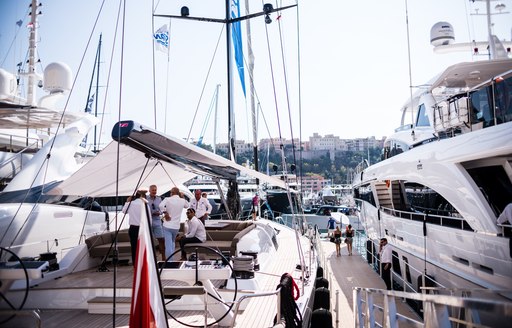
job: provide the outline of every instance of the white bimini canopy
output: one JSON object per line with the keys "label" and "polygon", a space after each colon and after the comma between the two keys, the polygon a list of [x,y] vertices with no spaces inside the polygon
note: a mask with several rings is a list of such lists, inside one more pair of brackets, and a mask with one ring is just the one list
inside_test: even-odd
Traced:
{"label": "white bimini canopy", "polygon": [[131,195],[136,189],[146,189],[153,184],[157,185],[158,189],[163,192],[174,186],[179,186],[198,175],[206,175],[214,178],[235,180],[238,175],[245,174],[271,185],[286,188],[285,182],[277,178],[246,168],[218,155],[174,137],[167,136],[132,121],[121,121],[115,125],[112,134],[114,141],[74,174],[48,193],[56,195],[69,195],[99,197],[122,195]]}

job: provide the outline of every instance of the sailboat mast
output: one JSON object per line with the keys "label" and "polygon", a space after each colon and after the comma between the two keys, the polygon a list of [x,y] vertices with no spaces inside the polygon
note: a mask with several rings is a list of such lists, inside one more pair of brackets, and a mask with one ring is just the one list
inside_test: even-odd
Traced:
{"label": "sailboat mast", "polygon": [[228,111],[228,131],[229,153],[229,158],[236,162],[235,143],[234,116],[234,112],[232,107],[233,101],[233,93],[231,87],[233,84],[233,75],[231,71],[231,37],[232,31],[230,18],[231,16],[230,12],[231,8],[230,4],[231,0],[226,0],[225,6],[226,10],[226,45],[227,73]]}
{"label": "sailboat mast", "polygon": [[36,61],[35,57],[36,55],[38,22],[37,23],[37,18],[39,14],[37,11],[38,7],[37,0],[32,0],[30,7],[31,7],[31,20],[30,25],[29,48],[28,71],[27,73],[28,77],[27,104],[27,105],[31,106],[35,106],[36,104],[35,86],[37,77],[35,65]]}
{"label": "sailboat mast", "polygon": [[[98,99],[99,93],[98,95],[99,89],[99,81],[100,65],[100,61],[101,55],[100,57],[101,52],[102,34],[100,34],[98,47],[97,52],[97,56],[96,60],[97,60],[96,83],[96,87],[95,108],[95,117],[97,117],[98,113]],[[95,154],[98,150],[97,149],[97,127],[95,124],[94,129],[94,144],[93,151]]]}
{"label": "sailboat mast", "polygon": [[217,154],[216,153],[217,144],[216,146],[217,135],[217,130],[218,106],[218,102],[219,94],[220,84],[217,84],[216,88],[215,97],[215,106],[214,123],[214,127],[213,146],[213,153]]}

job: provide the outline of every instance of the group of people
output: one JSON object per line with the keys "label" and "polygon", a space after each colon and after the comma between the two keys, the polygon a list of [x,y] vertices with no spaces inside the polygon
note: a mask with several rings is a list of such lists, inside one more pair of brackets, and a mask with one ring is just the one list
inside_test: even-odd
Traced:
{"label": "group of people", "polygon": [[[388,244],[386,238],[381,238],[380,243],[379,255],[382,267],[382,278],[384,281],[388,290],[391,290],[391,276],[392,256],[392,252],[391,248]],[[328,233],[328,237],[332,239],[336,246],[336,257],[341,256],[342,232],[339,225],[337,225],[335,219],[330,215],[327,225]],[[348,256],[352,256],[352,247],[354,234],[354,230],[350,224],[346,226],[345,233],[345,242],[347,245]]]}
{"label": "group of people", "polygon": [[[147,213],[151,215],[151,222],[153,237],[157,239],[158,243],[158,248],[164,262],[175,252],[175,244],[178,240],[181,250],[181,260],[186,260],[186,252],[184,246],[190,243],[198,243],[206,241],[206,234],[205,223],[212,211],[212,207],[205,194],[199,190],[195,190],[194,197],[189,202],[185,199],[183,194],[177,187],[173,187],[170,192],[170,197],[162,199],[157,193],[157,186],[152,184],[149,188],[149,192],[146,196],[146,191],[137,191],[133,199],[129,196],[124,206],[122,212],[129,215],[129,234],[131,246],[132,263],[135,263],[138,236],[141,219],[142,208],[146,208]],[[181,234],[179,233],[182,213],[185,208],[187,219],[185,223],[185,231]]]}
{"label": "group of people", "polygon": [[[335,219],[331,216],[330,210],[326,210],[326,215],[330,215],[327,223],[328,237],[332,239],[336,246],[336,257],[342,256],[341,255],[342,232],[340,228],[341,224],[337,226]],[[352,256],[352,248],[353,244],[354,230],[350,224],[348,224],[345,229],[345,239],[344,241],[347,245],[348,256]]]}

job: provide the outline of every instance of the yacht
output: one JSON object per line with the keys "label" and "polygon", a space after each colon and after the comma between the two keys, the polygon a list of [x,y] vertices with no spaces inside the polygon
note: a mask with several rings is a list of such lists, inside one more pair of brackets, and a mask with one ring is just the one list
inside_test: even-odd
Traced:
{"label": "yacht", "polygon": [[[512,76],[511,41],[498,41],[496,36],[490,34],[488,43],[470,43],[490,50],[489,59],[455,64],[447,68],[418,91],[402,108],[402,126],[386,139],[381,161],[370,166],[364,161],[359,165],[353,180],[353,193],[361,212],[361,222],[368,238],[366,249],[369,262],[377,266],[379,239],[386,237],[393,250],[392,274],[395,290],[418,291],[425,286],[434,288],[434,292],[510,299],[512,282],[512,252],[509,225],[497,224],[497,218],[512,200]],[[431,31],[431,38],[435,51],[443,52],[453,46],[453,28],[449,23],[441,22],[434,25]],[[412,116],[416,118],[412,124],[405,124],[407,118]],[[488,291],[509,290],[501,294]]]}
{"label": "yacht", "polygon": [[[90,129],[98,123],[97,119],[90,114],[70,111],[60,107],[59,103],[72,88],[72,76],[70,68],[64,63],[57,62],[48,64],[42,73],[37,70],[38,65],[37,51],[39,22],[38,18],[42,11],[36,0],[33,0],[27,12],[30,18],[28,26],[28,58],[26,67],[22,64],[15,74],[9,72],[5,69],[0,69],[0,170],[2,182],[0,197],[1,208],[0,215],[0,246],[16,251],[17,256],[36,259],[50,252],[57,260],[62,260],[70,247],[87,234],[100,231],[107,227],[106,214],[102,212],[93,213],[76,206],[64,206],[56,203],[62,199],[49,196],[45,193],[76,171],[91,155],[83,145],[83,141]],[[38,87],[42,87],[45,93],[39,96]]]}
{"label": "yacht", "polygon": [[[165,260],[157,263],[150,231],[147,239],[139,233],[138,260],[146,253],[145,266],[130,262],[132,249],[127,229],[123,229],[117,220],[108,228],[110,220],[103,217],[103,230],[89,229],[91,216],[76,217],[74,212],[57,213],[52,219],[63,227],[52,226],[44,228],[43,214],[21,231],[22,235],[34,235],[32,228],[39,230],[39,238],[50,238],[73,223],[82,225],[83,233],[58,254],[63,256],[48,261],[46,256],[28,258],[36,252],[25,247],[24,253],[10,241],[0,245],[3,251],[0,260],[0,309],[9,309],[14,316],[0,317],[0,324],[7,323],[15,326],[16,315],[33,315],[37,320],[40,311],[51,315],[43,318],[42,326],[65,326],[70,317],[79,326],[98,326],[98,320],[105,317],[109,319],[107,326],[123,315],[125,321],[136,316],[130,305],[137,306],[135,294],[143,289],[138,283],[148,277],[139,274],[141,267],[150,268],[152,283],[147,285],[151,292],[151,301],[166,301],[162,307],[152,308],[154,315],[166,321],[161,325],[170,327],[193,326],[265,327],[278,326],[317,327],[318,323],[333,319],[329,310],[330,298],[324,273],[324,265],[319,235],[312,230],[300,231],[271,220],[235,220],[227,205],[231,220],[206,220],[207,241],[187,247],[187,261],[179,260],[179,249]],[[44,194],[53,197],[86,195],[95,199],[105,197],[114,198],[125,197],[150,184],[156,184],[159,191],[169,190],[169,186],[181,186],[199,175],[230,182],[230,186],[236,185],[237,177],[247,175],[289,194],[289,188],[285,181],[249,169],[206,150],[133,121],[122,120],[112,128],[112,142],[78,170]],[[243,17],[231,17],[230,2],[226,1],[226,19],[211,21],[225,23],[229,34],[230,24],[253,17],[259,17],[269,24],[277,12],[297,5],[277,8],[265,3],[263,11]],[[188,7],[182,7],[180,16],[162,14],[165,18],[201,20],[206,18],[190,16]],[[49,240],[50,252],[54,252],[55,243],[61,245],[61,239]],[[141,214],[141,231],[145,231],[145,219],[150,220],[147,212],[145,217]],[[227,41],[228,58],[231,45]],[[140,252],[143,243],[147,252]],[[24,228],[21,224],[11,229]],[[321,286],[322,290],[317,293],[316,288]],[[229,203],[231,191],[227,193]]]}

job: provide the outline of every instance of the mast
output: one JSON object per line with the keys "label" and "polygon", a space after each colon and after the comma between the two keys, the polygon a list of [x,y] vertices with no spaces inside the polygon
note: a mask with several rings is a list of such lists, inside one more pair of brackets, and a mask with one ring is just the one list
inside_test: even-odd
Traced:
{"label": "mast", "polygon": [[233,75],[231,71],[231,39],[232,35],[231,20],[230,10],[231,8],[230,4],[231,0],[226,0],[225,4],[226,14],[225,24],[226,26],[226,55],[227,73],[228,111],[228,131],[229,153],[229,158],[236,162],[235,143],[234,116],[234,112],[232,107],[233,101],[233,93],[231,90]]}
{"label": "mast", "polygon": [[36,61],[35,57],[36,55],[37,46],[36,39],[37,41],[38,19],[37,21],[38,15],[42,13],[37,11],[38,7],[37,0],[32,0],[30,7],[31,9],[31,14],[29,44],[28,72],[26,73],[28,76],[28,84],[27,101],[27,105],[34,107],[36,103],[35,87],[37,75],[35,67]]}
{"label": "mast", "polygon": [[[97,63],[96,80],[96,89],[95,110],[95,117],[97,117],[98,113],[98,103],[99,81],[100,65],[100,61],[101,55],[100,57],[101,52],[102,34],[100,34],[99,42],[97,52],[97,56],[96,61],[97,59],[96,65]],[[95,125],[94,128],[94,143],[93,152],[96,153],[98,152],[97,145],[97,125]]]}

